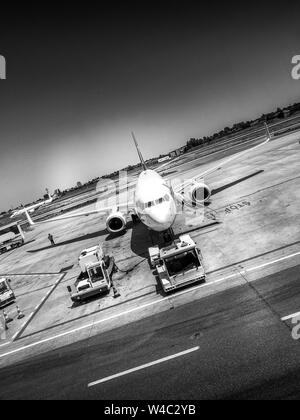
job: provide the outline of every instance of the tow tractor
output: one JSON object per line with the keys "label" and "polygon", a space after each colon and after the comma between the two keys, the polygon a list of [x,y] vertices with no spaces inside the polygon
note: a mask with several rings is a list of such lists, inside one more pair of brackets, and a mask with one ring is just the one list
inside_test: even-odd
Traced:
{"label": "tow tractor", "polygon": [[79,303],[96,295],[101,294],[109,293],[112,286],[112,276],[116,269],[115,261],[113,257],[104,254],[101,245],[100,245],[83,250],[78,259],[79,264],[81,271],[73,287],[69,286],[67,288],[70,294],[71,300],[76,303]]}
{"label": "tow tractor", "polygon": [[189,234],[180,235],[179,239],[172,241],[171,245],[160,248],[157,246],[149,248],[149,255],[151,267],[156,270],[158,276],[164,291],[167,293],[197,282],[205,282],[206,276],[201,252]]}

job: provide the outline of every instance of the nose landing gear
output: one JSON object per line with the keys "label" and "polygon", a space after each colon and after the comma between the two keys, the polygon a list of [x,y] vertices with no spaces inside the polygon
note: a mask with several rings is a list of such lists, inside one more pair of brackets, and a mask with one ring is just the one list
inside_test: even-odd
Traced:
{"label": "nose landing gear", "polygon": [[168,230],[162,233],[163,241],[166,245],[172,243],[174,241],[175,237],[174,232],[172,228],[169,228]]}

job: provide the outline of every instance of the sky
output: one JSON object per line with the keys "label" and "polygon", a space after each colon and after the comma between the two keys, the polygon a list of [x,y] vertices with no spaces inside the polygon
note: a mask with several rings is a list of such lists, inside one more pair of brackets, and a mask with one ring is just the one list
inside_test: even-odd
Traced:
{"label": "sky", "polygon": [[139,161],[129,132],[134,130],[145,158],[157,156],[185,144],[189,138],[206,136],[237,122],[257,118],[263,113],[300,101],[300,82],[291,79],[292,57],[300,54],[299,4],[292,1],[287,4],[270,2],[225,2],[221,5],[214,2],[196,7],[192,1],[178,2],[134,2],[129,0],[122,6],[95,6],[92,2],[70,7],[59,3],[43,3],[43,8],[31,7],[29,3],[12,10],[1,9],[0,26],[0,54],[6,58],[7,79],[0,82],[0,211],[35,200],[44,195],[45,189],[67,188],[125,167]]}

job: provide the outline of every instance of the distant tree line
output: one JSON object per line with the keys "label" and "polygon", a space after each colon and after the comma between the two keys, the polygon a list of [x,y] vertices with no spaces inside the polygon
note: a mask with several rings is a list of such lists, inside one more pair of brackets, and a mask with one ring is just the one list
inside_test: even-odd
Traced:
{"label": "distant tree line", "polygon": [[300,104],[299,102],[282,109],[278,107],[276,111],[266,114],[262,114],[260,118],[253,120],[244,122],[240,122],[235,124],[231,127],[226,127],[222,130],[210,136],[206,136],[202,138],[190,138],[187,142],[184,151],[185,153],[190,150],[194,148],[204,146],[213,143],[217,140],[223,138],[223,137],[232,135],[244,130],[257,126],[258,126],[263,122],[270,122],[276,119],[283,119],[287,116],[290,116],[300,111]]}

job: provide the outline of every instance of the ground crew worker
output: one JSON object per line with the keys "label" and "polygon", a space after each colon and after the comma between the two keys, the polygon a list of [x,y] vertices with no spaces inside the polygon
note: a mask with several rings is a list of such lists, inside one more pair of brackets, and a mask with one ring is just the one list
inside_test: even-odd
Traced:
{"label": "ground crew worker", "polygon": [[55,244],[53,236],[49,233],[48,238],[52,246],[56,245]]}

